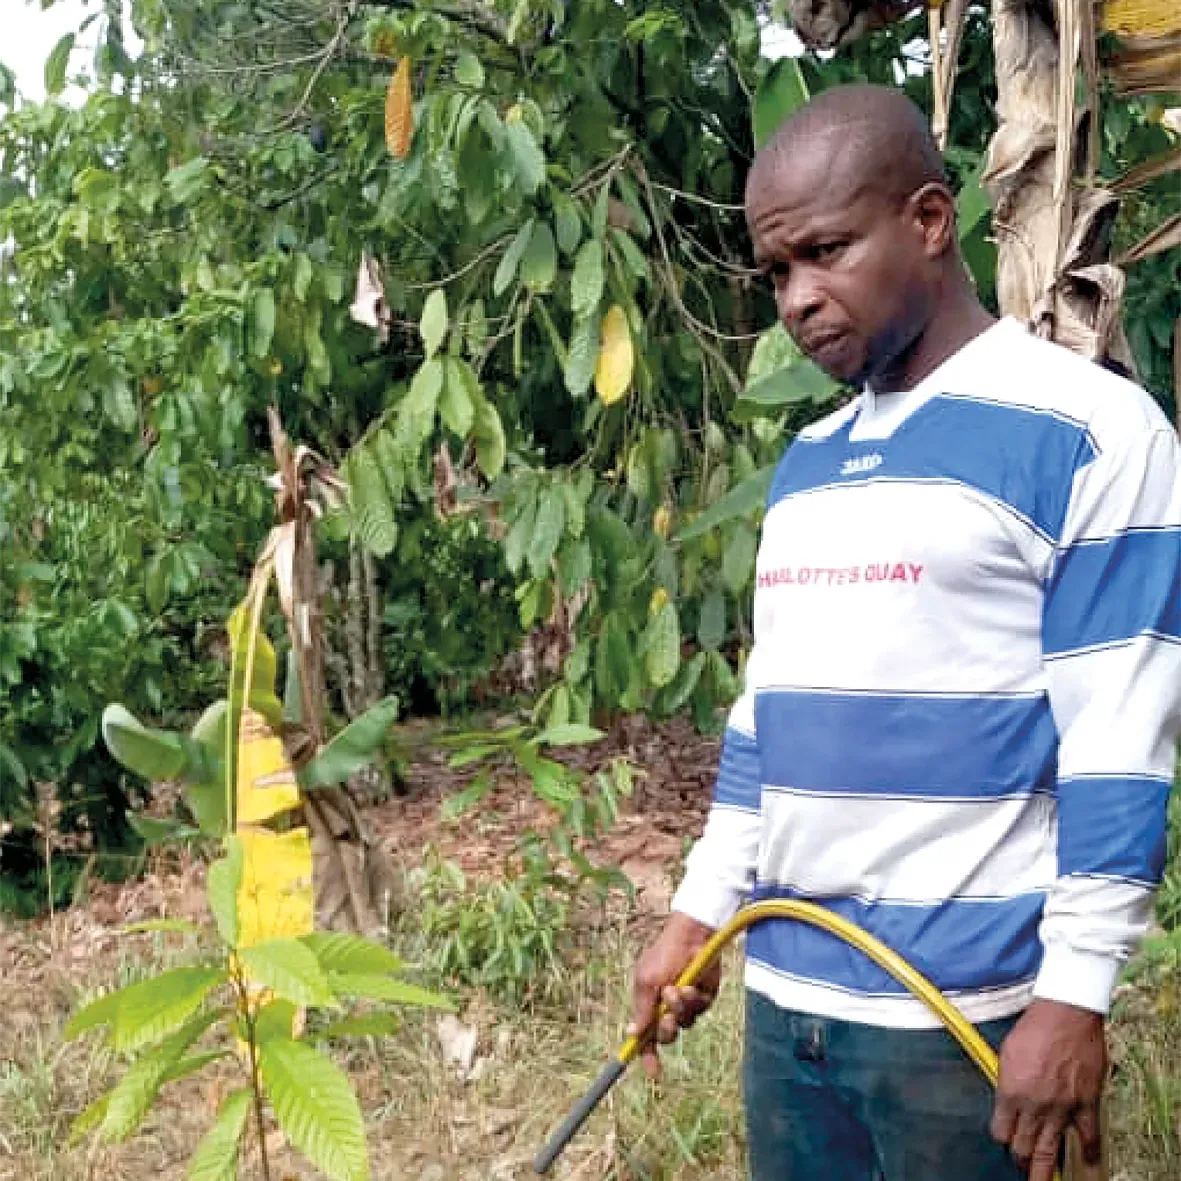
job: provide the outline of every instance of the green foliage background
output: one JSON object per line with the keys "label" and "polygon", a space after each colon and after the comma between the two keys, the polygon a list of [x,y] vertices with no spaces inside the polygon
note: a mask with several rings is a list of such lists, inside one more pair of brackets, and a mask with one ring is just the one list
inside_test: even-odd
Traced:
{"label": "green foliage background", "polygon": [[[231,0],[104,0],[86,34],[97,46],[76,105],[59,97],[78,60],[63,45],[47,63],[48,102],[16,102],[9,73],[0,76],[0,360],[0,798],[5,881],[45,884],[35,782],[56,784],[65,827],[106,848],[126,845],[126,784],[97,741],[102,705],[121,699],[139,716],[186,720],[223,675],[224,638],[214,624],[237,599],[271,515],[264,408],[276,403],[290,434],[340,465],[353,490],[349,509],[322,522],[321,551],[342,572],[359,546],[377,554],[388,679],[433,706],[452,706],[530,630],[563,612],[570,641],[549,673],[542,713],[550,726],[619,710],[692,711],[704,726],[733,695],[745,645],[761,488],[787,436],[827,408],[836,392],[774,332],[771,298],[752,273],[740,204],[757,122],[773,122],[808,90],[855,78],[897,81],[929,108],[920,14],[825,61],[771,62],[760,55],[761,6],[741,0],[702,3],[361,2],[339,26],[321,3],[293,0],[280,10]],[[964,250],[986,300],[992,299],[988,209],[976,179],[992,125],[992,63],[984,16],[974,13],[967,32],[947,158],[959,190]],[[1171,410],[1170,335],[1181,305],[1177,251],[1132,268],[1127,328],[1144,379]],[[1105,177],[1170,145],[1156,100],[1108,104],[1102,133]],[[622,307],[637,351],[633,390],[608,409],[591,389],[601,314]],[[384,86],[404,54],[413,62],[415,136],[407,159],[393,159],[383,141]],[[381,260],[391,321],[388,343],[348,315],[362,250]],[[1129,243],[1179,204],[1165,177],[1132,196],[1118,232]],[[436,521],[433,461],[444,443],[457,468],[460,517]],[[134,62],[123,47],[123,19],[146,44]]]}

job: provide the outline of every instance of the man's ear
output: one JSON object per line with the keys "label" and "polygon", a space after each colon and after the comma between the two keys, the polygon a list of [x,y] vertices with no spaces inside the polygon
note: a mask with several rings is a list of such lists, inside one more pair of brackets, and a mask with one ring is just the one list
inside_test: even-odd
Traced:
{"label": "man's ear", "polygon": [[955,200],[946,185],[938,182],[929,182],[915,191],[908,200],[914,222],[922,238],[926,255],[933,259],[938,258],[954,247],[957,238]]}

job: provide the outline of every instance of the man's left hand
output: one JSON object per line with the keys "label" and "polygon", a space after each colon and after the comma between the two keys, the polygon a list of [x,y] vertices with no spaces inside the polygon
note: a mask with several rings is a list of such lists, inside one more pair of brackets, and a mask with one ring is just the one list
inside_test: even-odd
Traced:
{"label": "man's left hand", "polygon": [[1107,1066],[1103,1015],[1056,1001],[1035,999],[1001,1045],[998,1089],[990,1131],[996,1140],[1007,1145],[1018,1163],[1029,1170],[1029,1181],[1052,1181],[1063,1135],[1071,1123],[1076,1127],[1086,1163],[1097,1163],[1100,1155],[1099,1103]]}

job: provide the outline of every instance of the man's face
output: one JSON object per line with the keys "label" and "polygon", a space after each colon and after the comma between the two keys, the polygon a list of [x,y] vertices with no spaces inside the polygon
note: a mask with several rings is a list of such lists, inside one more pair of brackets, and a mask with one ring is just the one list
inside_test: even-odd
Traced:
{"label": "man's face", "polygon": [[799,161],[769,160],[751,178],[745,206],[757,264],[773,282],[780,321],[805,354],[831,376],[849,384],[862,384],[887,369],[917,338],[930,315],[929,274],[921,229],[905,201],[888,200],[867,185],[853,185],[823,168],[820,154],[813,151]]}

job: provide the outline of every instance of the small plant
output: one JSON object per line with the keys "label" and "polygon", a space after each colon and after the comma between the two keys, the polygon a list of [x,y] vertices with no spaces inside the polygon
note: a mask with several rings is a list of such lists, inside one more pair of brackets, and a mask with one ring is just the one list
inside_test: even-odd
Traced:
{"label": "small plant", "polygon": [[[445,745],[456,748],[448,763],[455,770],[479,764],[479,770],[467,788],[448,799],[443,815],[454,820],[484,799],[494,785],[492,768],[499,763],[514,764],[530,778],[535,795],[555,811],[558,822],[549,835],[553,847],[570,862],[581,884],[591,884],[604,893],[613,888],[632,889],[629,880],[615,868],[596,865],[577,845],[588,844],[602,837],[616,822],[620,800],[631,796],[633,789],[633,769],[627,758],[614,758],[608,767],[589,776],[541,753],[544,747],[569,747],[595,743],[605,737],[604,732],[579,723],[566,723],[535,731],[524,725],[460,733],[444,740]],[[527,855],[550,873],[549,861],[536,834],[525,834]]]}
{"label": "small plant", "polygon": [[570,949],[571,886],[531,867],[493,882],[471,884],[457,865],[434,858],[412,875],[412,889],[417,901],[416,923],[425,947],[423,961],[451,986],[482,987],[495,997],[513,1006],[529,1000],[550,1000],[556,996],[565,974],[564,962]]}
{"label": "small plant", "polygon": [[[378,703],[325,744],[319,720],[318,654],[308,599],[311,506],[307,488],[328,476],[305,448],[291,452],[276,416],[272,416],[281,518],[255,567],[246,598],[228,620],[231,666],[227,697],[208,709],[189,735],[148,729],[121,705],[109,705],[103,716],[103,739],[120,763],[149,779],[180,778],[199,832],[222,839],[222,855],[207,871],[207,896],[219,939],[217,950],[200,964],[174,968],[99,998],[75,1014],[65,1030],[69,1038],[105,1026],[111,1050],[132,1056],[122,1080],[77,1118],[74,1137],[95,1129],[106,1141],[124,1140],[139,1127],[163,1086],[235,1054],[245,1083],[224,1098],[214,1125],[189,1163],[191,1181],[228,1181],[237,1176],[241,1145],[253,1115],[262,1181],[271,1181],[265,1112],[268,1105],[287,1140],[334,1181],[366,1181],[369,1175],[363,1117],[347,1076],[311,1043],[341,1036],[382,1034],[393,1029],[393,1015],[385,1011],[343,1018],[306,1033],[308,1009],[340,1010],[348,1000],[451,1007],[446,999],[398,978],[403,964],[381,944],[354,934],[313,931],[312,854],[309,827],[291,823],[305,796],[344,782],[376,754],[397,708],[393,697]],[[276,578],[293,645],[285,704],[276,695],[276,653],[260,626],[271,578]],[[197,931],[191,924],[167,920],[132,929]]]}
{"label": "small plant", "polygon": [[[78,1117],[71,1132],[73,1140],[93,1130],[106,1141],[124,1141],[140,1126],[163,1087],[225,1058],[238,1062],[243,1083],[223,1099],[214,1124],[199,1145],[187,1171],[192,1181],[230,1181],[237,1176],[240,1152],[251,1120],[257,1137],[260,1177],[271,1181],[265,1113],[268,1107],[289,1143],[335,1181],[362,1181],[369,1176],[362,1114],[347,1076],[313,1044],[344,1037],[390,1033],[396,1026],[395,1014],[384,1009],[339,1018],[306,1033],[305,1011],[312,1009],[338,1012],[354,1000],[450,1008],[448,1000],[399,978],[403,963],[379,943],[351,934],[318,931],[295,938],[272,938],[244,947],[242,941],[245,912],[250,905],[243,840],[229,835],[222,856],[208,871],[208,900],[219,938],[217,950],[200,963],[175,968],[97,998],[72,1016],[65,1033],[70,1039],[105,1026],[109,1048],[131,1058],[122,1079]],[[167,919],[129,929],[199,932],[191,924]]]}

